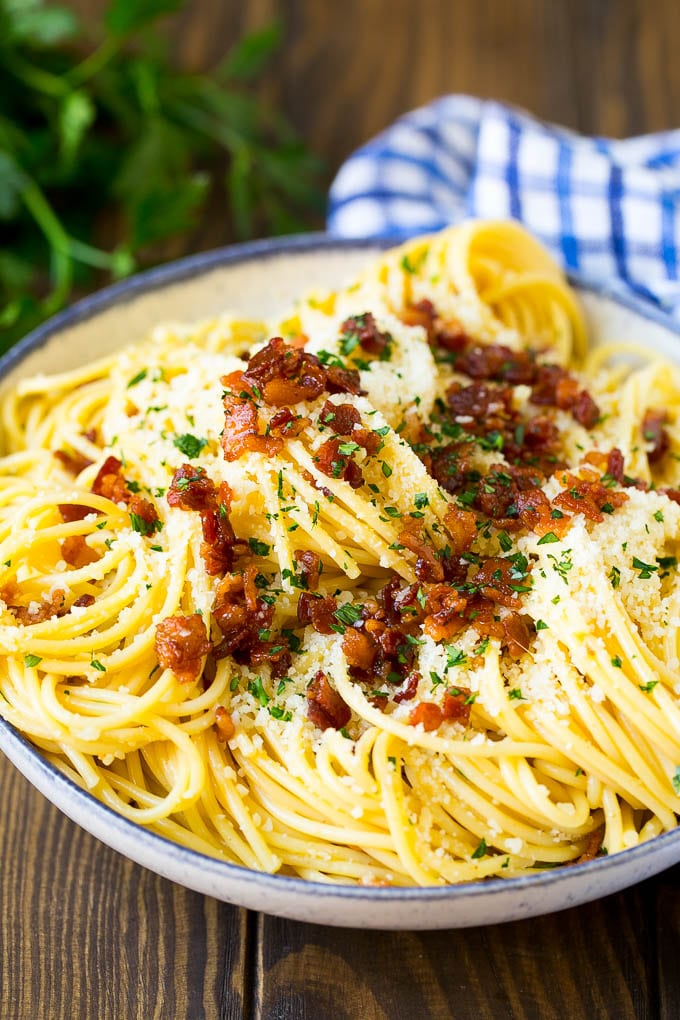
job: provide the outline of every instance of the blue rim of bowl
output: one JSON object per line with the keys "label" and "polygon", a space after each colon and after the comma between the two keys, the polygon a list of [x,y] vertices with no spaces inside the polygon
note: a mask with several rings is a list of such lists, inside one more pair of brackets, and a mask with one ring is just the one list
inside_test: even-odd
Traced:
{"label": "blue rim of bowl", "polygon": [[[286,875],[256,871],[180,845],[120,815],[65,775],[10,723],[0,717],[0,751],[11,747],[13,763],[26,761],[54,784],[60,796],[54,806],[68,814],[60,804],[70,801],[94,813],[127,844],[130,840],[158,854],[159,861],[171,859],[217,881],[231,878],[263,890],[284,891],[297,896],[421,903],[475,899],[497,892],[544,890],[578,877],[596,879],[601,872],[610,873],[661,853],[667,847],[677,847],[680,861],[680,828],[664,833],[644,843],[612,855],[513,878],[493,878],[451,885],[423,887],[397,886],[384,887],[322,883]],[[288,254],[338,250],[384,249],[394,246],[394,241],[382,239],[339,239],[320,233],[287,236],[242,243],[190,256],[146,271],[112,285],[72,305],[37,328],[0,357],[0,378],[65,327],[73,326],[120,302],[121,306],[138,295],[232,264]],[[577,288],[609,299],[628,310],[677,334],[680,344],[680,326],[667,313],[636,297],[621,294],[615,286],[595,283],[577,274],[569,274],[570,282]],[[107,846],[109,841],[97,836]]]}

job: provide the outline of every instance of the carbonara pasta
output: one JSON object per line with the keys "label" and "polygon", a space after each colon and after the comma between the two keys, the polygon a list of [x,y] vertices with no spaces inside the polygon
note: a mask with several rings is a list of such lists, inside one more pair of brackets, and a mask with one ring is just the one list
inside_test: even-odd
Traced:
{"label": "carbonara pasta", "polygon": [[517,875],[623,850],[675,827],[680,806],[679,589],[677,563],[680,516],[680,376],[675,366],[621,345],[588,350],[582,312],[561,273],[541,247],[515,224],[471,222],[387,252],[342,290],[305,295],[275,323],[233,318],[159,326],[140,344],[71,372],[24,380],[2,397],[0,480],[0,711],[60,769],[120,814],[194,850],[251,868],[331,882],[426,885]]}

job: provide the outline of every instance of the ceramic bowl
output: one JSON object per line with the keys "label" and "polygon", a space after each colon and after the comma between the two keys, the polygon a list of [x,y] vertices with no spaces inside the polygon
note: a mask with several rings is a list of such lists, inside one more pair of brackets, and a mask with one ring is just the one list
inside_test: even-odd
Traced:
{"label": "ceramic bowl", "polygon": [[[381,929],[430,929],[462,927],[516,920],[563,909],[610,894],[645,879],[680,861],[680,828],[624,852],[585,863],[518,878],[433,888],[383,888],[322,884],[289,877],[257,873],[183,848],[118,816],[55,769],[12,726],[0,720],[0,748],[35,787],[79,825],[127,857],[184,886],[237,905],[298,920],[341,926]],[[196,320],[227,310],[260,317],[277,312],[310,287],[339,285],[351,278],[382,247],[375,242],[339,242],[318,234],[246,244],[188,258],[121,282],[77,304],[46,323],[0,359],[0,378],[2,386],[34,373],[64,371],[143,337],[149,327],[163,320]],[[665,315],[636,300],[617,298],[612,292],[576,281],[594,339],[634,340],[671,358],[680,356],[680,329]]]}

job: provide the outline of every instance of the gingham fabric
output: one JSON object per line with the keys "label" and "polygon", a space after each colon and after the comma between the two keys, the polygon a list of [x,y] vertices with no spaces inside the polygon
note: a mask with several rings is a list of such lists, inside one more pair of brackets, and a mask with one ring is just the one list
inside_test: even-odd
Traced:
{"label": "gingham fabric", "polygon": [[507,105],[465,96],[446,96],[408,114],[353,154],[339,170],[330,190],[328,228],[333,236],[401,239],[436,230],[470,216],[518,219],[546,245],[566,270],[574,270],[591,281],[610,284],[615,290],[648,298],[680,320],[680,129],[621,141],[586,137],[538,120]]}

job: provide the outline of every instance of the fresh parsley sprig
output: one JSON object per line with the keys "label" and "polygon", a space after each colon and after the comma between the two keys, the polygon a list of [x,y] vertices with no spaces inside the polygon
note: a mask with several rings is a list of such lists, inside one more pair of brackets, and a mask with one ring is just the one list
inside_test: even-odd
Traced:
{"label": "fresh parsley sprig", "polygon": [[0,351],[63,305],[77,292],[128,274],[138,267],[178,252],[211,201],[224,204],[225,239],[304,229],[321,200],[318,161],[306,151],[283,116],[263,102],[256,83],[282,39],[278,24],[243,38],[210,73],[188,73],[174,68],[156,27],[158,20],[183,8],[185,0],[110,0],[93,45],[73,10],[40,0],[0,0],[0,232]]}

